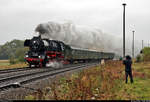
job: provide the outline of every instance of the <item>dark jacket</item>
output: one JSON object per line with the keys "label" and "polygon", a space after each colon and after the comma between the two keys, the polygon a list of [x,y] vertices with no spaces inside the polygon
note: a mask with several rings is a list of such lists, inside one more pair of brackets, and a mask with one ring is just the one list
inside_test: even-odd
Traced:
{"label": "dark jacket", "polygon": [[129,72],[133,70],[131,68],[132,62],[132,60],[126,59],[128,60],[124,60],[123,63],[125,66],[125,71]]}

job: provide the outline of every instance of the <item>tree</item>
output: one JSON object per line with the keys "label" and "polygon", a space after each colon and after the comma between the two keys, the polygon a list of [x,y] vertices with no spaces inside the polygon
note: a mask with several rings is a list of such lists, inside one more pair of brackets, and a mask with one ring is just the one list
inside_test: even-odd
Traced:
{"label": "tree", "polygon": [[17,63],[18,62],[24,62],[24,59],[25,53],[28,49],[29,48],[25,48],[24,45],[24,41],[20,40],[16,40],[16,39],[9,42],[4,43],[6,44],[0,46],[0,59],[9,59],[10,63],[13,64]]}
{"label": "tree", "polygon": [[11,42],[6,42],[5,44],[0,46],[0,59],[9,59],[11,55],[12,56],[16,58],[15,53],[17,49],[24,48],[24,41],[18,40],[14,39],[16,40],[9,41]]}
{"label": "tree", "polygon": [[142,59],[145,61],[150,61],[150,47],[144,47],[144,49],[142,49],[141,53],[142,51]]}
{"label": "tree", "polygon": [[26,51],[27,53],[28,48],[18,48],[15,53],[16,58],[18,62],[24,62],[25,61],[24,58]]}

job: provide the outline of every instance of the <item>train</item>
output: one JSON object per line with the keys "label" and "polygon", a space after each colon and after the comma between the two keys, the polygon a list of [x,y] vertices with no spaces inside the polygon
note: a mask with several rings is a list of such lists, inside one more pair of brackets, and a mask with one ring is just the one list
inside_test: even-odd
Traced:
{"label": "train", "polygon": [[85,49],[81,48],[78,48],[68,45],[61,41],[55,40],[51,40],[43,38],[40,37],[42,36],[35,36],[31,39],[26,39],[24,43],[24,46],[29,48],[29,51],[26,52],[25,57],[26,62],[29,64],[29,67],[35,66],[38,67],[46,67],[46,63],[47,64],[51,62],[56,61],[65,64],[72,64],[76,62],[81,62],[85,63],[86,62],[97,61],[101,61],[102,59],[106,60],[110,60],[113,59],[115,54],[111,52],[101,52],[94,50]]}

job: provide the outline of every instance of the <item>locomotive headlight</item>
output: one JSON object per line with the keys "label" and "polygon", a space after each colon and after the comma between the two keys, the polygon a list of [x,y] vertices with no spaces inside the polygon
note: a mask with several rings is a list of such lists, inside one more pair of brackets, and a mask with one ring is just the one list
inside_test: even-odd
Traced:
{"label": "locomotive headlight", "polygon": [[44,55],[39,55],[38,57],[42,59],[46,58],[45,57]]}
{"label": "locomotive headlight", "polygon": [[29,57],[29,55],[25,55],[25,57]]}

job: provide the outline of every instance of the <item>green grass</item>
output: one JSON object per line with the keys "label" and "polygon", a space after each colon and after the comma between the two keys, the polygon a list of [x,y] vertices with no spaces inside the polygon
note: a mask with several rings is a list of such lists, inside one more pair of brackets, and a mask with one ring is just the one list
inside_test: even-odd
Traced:
{"label": "green grass", "polygon": [[[120,91],[118,92],[121,94],[126,93],[126,95],[122,95],[124,96],[119,99],[130,99],[135,100],[133,99],[138,100],[150,100],[150,62],[145,63],[141,62],[143,63],[134,63],[133,66],[133,73],[137,73],[139,74],[135,74],[133,78],[134,79],[134,83],[132,84],[131,85],[129,77],[128,79],[128,84],[125,84],[125,81],[122,81],[123,85],[122,83],[122,87]],[[144,75],[144,77],[141,76]]]}
{"label": "green grass", "polygon": [[10,65],[9,61],[7,60],[0,60],[0,66],[5,66]]}
{"label": "green grass", "polygon": [[10,63],[0,63],[0,66],[5,66],[10,65]]}
{"label": "green grass", "polygon": [[3,69],[16,68],[27,67],[27,64],[23,63],[10,64],[9,61],[10,60],[0,60],[0,70]]}
{"label": "green grass", "polygon": [[133,84],[129,83],[128,84],[124,84],[122,90],[120,90],[120,93],[123,89],[124,91],[125,92],[132,97],[131,98],[131,99],[142,100],[150,100],[150,86],[149,88],[150,83],[150,79],[143,80],[143,79],[138,78],[134,78],[134,83]]}

